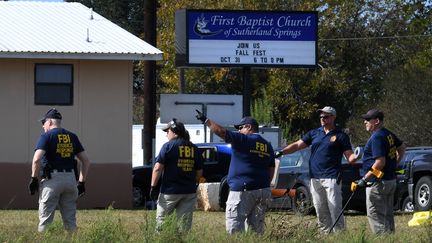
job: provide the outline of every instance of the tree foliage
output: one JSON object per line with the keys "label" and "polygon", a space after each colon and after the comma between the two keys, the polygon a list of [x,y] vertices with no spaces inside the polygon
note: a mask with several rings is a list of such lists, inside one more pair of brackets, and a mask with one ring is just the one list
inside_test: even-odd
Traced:
{"label": "tree foliage", "polygon": [[[382,97],[380,102],[369,107],[376,107],[380,109],[384,112],[385,116],[384,122],[385,126],[394,132],[409,146],[430,145],[432,133],[432,108],[430,105],[432,102],[432,79],[432,49],[421,53],[407,61],[408,62],[388,75],[383,82]],[[353,140],[359,144],[363,141],[367,140],[368,135],[365,130],[362,120],[354,117],[348,123],[353,135]]]}
{"label": "tree foliage", "polygon": [[[263,123],[271,119],[272,123],[284,127],[284,137],[294,138],[319,125],[317,109],[326,105],[330,105],[336,108],[338,113],[337,123],[342,127],[349,127],[354,143],[364,143],[367,136],[362,121],[358,119],[359,115],[371,108],[378,107],[386,112],[386,124],[402,136],[410,145],[431,144],[431,135],[420,138],[424,130],[432,131],[427,121],[430,121],[430,69],[432,22],[431,2],[427,0],[404,1],[396,0],[363,0],[349,1],[341,0],[289,1],[269,0],[265,1],[243,0],[221,0],[217,1],[203,0],[164,0],[159,2],[157,25],[157,47],[164,52],[164,60],[158,62],[157,93],[179,93],[179,71],[175,65],[175,12],[180,9],[272,10],[281,11],[318,11],[319,21],[318,59],[319,69],[252,69],[252,98],[254,106],[251,111],[258,116],[259,110],[263,111]],[[242,70],[238,68],[191,68],[185,70],[186,93],[231,94],[243,94]],[[143,10],[144,0],[81,0],[81,2],[139,37],[143,37]],[[138,102],[143,83],[142,72],[142,64],[137,61],[134,71],[134,91]],[[412,116],[413,120],[408,125],[406,120]],[[400,114],[409,114],[406,118]]]}
{"label": "tree foliage", "polygon": [[[431,35],[430,22],[431,11],[426,2],[390,1],[328,1],[317,8],[320,17],[319,32],[319,56],[320,70],[272,70],[268,92],[275,95],[270,96],[275,107],[275,118],[279,123],[285,120],[291,121],[291,133],[296,134],[303,133],[318,124],[316,109],[326,105],[334,106],[338,112],[338,124],[344,128],[349,117],[355,117],[369,108],[375,107],[384,97],[384,80],[408,60],[430,47],[429,38],[423,35]],[[359,138],[362,136],[353,136]]]}
{"label": "tree foliage", "polygon": [[273,125],[272,104],[270,103],[264,90],[264,94],[262,98],[259,98],[254,101],[252,105],[251,112],[251,116],[255,118],[258,122],[258,123],[263,124],[267,126],[273,126]]}

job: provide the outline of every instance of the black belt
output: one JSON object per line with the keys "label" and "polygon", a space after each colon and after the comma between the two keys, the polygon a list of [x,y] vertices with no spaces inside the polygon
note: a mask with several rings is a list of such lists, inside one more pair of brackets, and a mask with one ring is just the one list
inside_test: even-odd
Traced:
{"label": "black belt", "polygon": [[236,187],[230,190],[233,191],[251,191],[256,190],[270,188],[268,187],[256,187],[258,186],[252,187],[248,187],[242,186],[244,187]]}
{"label": "black belt", "polygon": [[74,170],[70,168],[71,169],[53,169],[52,172],[71,172]]}

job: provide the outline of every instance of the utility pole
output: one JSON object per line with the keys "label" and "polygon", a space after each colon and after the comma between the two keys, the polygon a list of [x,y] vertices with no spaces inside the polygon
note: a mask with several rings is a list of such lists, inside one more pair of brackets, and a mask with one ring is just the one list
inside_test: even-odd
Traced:
{"label": "utility pole", "polygon": [[[143,88],[144,102],[143,125],[142,137],[143,159],[144,164],[148,164],[151,163],[153,152],[153,141],[155,140],[156,118],[156,61],[144,61],[144,83]],[[156,47],[156,22],[157,0],[144,0],[144,40],[152,46]]]}
{"label": "utility pole", "polygon": [[243,80],[243,116],[250,116],[251,114],[250,107],[251,87],[251,67],[244,67],[242,68]]}

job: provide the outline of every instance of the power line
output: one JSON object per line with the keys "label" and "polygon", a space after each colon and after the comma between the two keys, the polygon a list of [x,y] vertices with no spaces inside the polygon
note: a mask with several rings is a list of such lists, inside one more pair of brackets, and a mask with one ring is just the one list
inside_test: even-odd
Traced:
{"label": "power line", "polygon": [[432,34],[428,34],[426,35],[415,35],[397,36],[391,36],[373,37],[356,37],[338,38],[333,38],[319,39],[319,41],[340,41],[359,40],[364,40],[383,39],[392,39],[411,38],[425,38],[432,37]]}

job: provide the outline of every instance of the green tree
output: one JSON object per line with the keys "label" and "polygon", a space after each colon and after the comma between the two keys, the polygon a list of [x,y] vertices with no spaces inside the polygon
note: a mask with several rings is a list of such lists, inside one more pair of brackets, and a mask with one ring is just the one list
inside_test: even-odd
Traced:
{"label": "green tree", "polygon": [[[179,91],[179,73],[175,63],[175,11],[183,8],[190,9],[268,10],[287,11],[318,11],[319,17],[318,61],[319,69],[252,69],[252,99],[259,108],[253,108],[253,115],[261,109],[264,113],[263,121],[267,121],[271,112],[273,123],[284,128],[284,137],[297,138],[306,131],[319,125],[316,110],[325,105],[334,106],[338,112],[338,124],[342,127],[350,127],[353,138],[363,142],[367,135],[358,119],[359,115],[372,107],[381,106],[386,113],[386,124],[399,131],[403,131],[404,137],[411,137],[410,133],[421,134],[426,125],[418,121],[408,127],[403,119],[393,119],[392,114],[408,114],[418,117],[428,111],[429,101],[416,96],[427,96],[430,66],[425,59],[430,58],[431,42],[432,4],[427,0],[406,1],[368,0],[281,1],[277,0],[258,1],[250,0],[223,0],[217,1],[165,0],[159,2],[157,26],[158,32],[157,47],[164,52],[164,60],[158,62],[157,93],[175,93]],[[241,68],[191,68],[185,70],[187,84],[186,93],[242,94],[243,85]],[[80,0],[86,5],[137,36],[142,37],[143,29],[143,0]],[[140,93],[144,81],[142,77],[142,64],[137,61],[134,70],[134,93],[138,111],[142,101]],[[398,103],[395,97],[404,97],[406,89],[418,94],[411,98],[404,98],[404,105],[393,106]],[[432,142],[427,139],[419,140],[416,134],[416,141],[426,144]],[[429,121],[428,117],[421,116],[421,121]]]}
{"label": "green tree", "polygon": [[255,118],[260,124],[264,124],[268,126],[272,126],[273,124],[272,105],[267,97],[264,90],[264,92],[263,97],[255,100],[252,105],[251,112],[251,116]]}
{"label": "green tree", "polygon": [[[288,121],[292,124],[290,133],[295,134],[300,134],[318,125],[316,109],[325,105],[334,106],[338,112],[338,124],[344,128],[349,117],[356,117],[370,104],[377,104],[382,97],[384,79],[397,67],[408,60],[417,53],[431,47],[423,38],[412,38],[411,35],[421,35],[430,34],[430,20],[431,10],[425,1],[365,1],[326,1],[315,8],[319,13],[320,18],[319,29],[319,47],[318,51],[319,61],[322,68],[315,70],[272,70],[270,81],[267,91],[271,96],[272,102],[276,108],[274,112],[276,122]],[[408,36],[408,38],[398,38],[393,36]]]}
{"label": "green tree", "polygon": [[[432,50],[427,52],[423,52],[389,74],[383,83],[382,98],[380,102],[376,104],[370,104],[369,108],[377,108],[382,110],[385,114],[384,125],[392,131],[399,137],[409,146],[423,146],[431,144],[432,130],[432,108],[430,105],[432,102],[432,84],[431,80],[432,74]],[[353,117],[348,123],[352,131],[353,136],[353,140],[357,144],[364,144],[370,135],[365,131],[365,127],[362,119]]]}

